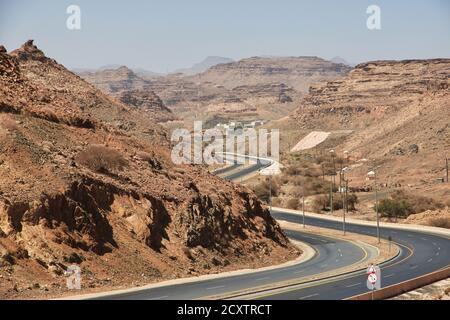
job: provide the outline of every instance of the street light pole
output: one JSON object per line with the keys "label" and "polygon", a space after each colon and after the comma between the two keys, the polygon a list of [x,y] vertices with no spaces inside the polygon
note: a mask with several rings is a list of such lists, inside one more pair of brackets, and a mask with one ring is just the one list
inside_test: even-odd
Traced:
{"label": "street light pole", "polygon": [[272,210],[272,182],[271,175],[269,175],[269,206],[271,212]]}
{"label": "street light pole", "polygon": [[302,191],[302,207],[303,223],[303,228],[305,228],[305,201],[304,188]]}
{"label": "street light pole", "polygon": [[376,209],[377,227],[377,233],[378,243],[380,243],[380,231],[379,222],[380,224],[379,218],[378,201],[378,195],[377,178],[377,168],[374,168],[374,173],[375,173],[374,177],[375,181],[375,200],[376,204],[375,205]]}

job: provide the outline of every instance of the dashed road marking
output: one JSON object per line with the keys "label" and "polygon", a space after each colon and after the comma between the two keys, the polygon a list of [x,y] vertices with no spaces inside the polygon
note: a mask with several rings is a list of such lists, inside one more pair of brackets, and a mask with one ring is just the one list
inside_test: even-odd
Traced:
{"label": "dashed road marking", "polygon": [[363,284],[360,282],[358,283],[352,284],[345,287],[349,288]]}
{"label": "dashed road marking", "polygon": [[313,297],[320,295],[317,293],[316,293],[314,294],[313,294],[299,298],[299,300],[302,300]]}
{"label": "dashed road marking", "polygon": [[224,285],[220,285],[222,286],[218,286],[206,288],[206,290],[212,290],[216,289],[223,288],[226,286]]}
{"label": "dashed road marking", "polygon": [[264,277],[260,278],[254,280],[256,281],[260,281],[270,279],[270,277]]}
{"label": "dashed road marking", "polygon": [[410,269],[412,270],[417,268],[419,266],[417,265],[413,265],[415,266],[411,266]]}
{"label": "dashed road marking", "polygon": [[426,261],[428,262],[432,262],[433,259],[431,258]]}
{"label": "dashed road marking", "polygon": [[384,278],[388,278],[394,276],[394,274],[391,274],[384,276]]}

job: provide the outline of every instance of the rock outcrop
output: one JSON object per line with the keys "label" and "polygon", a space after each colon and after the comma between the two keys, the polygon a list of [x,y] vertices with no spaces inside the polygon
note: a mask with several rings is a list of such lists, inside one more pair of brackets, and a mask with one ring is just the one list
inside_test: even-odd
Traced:
{"label": "rock outcrop", "polygon": [[444,155],[450,148],[450,66],[450,59],[433,59],[429,60],[377,61],[359,64],[346,76],[341,79],[325,82],[311,86],[309,93],[302,101],[292,116],[300,129],[341,130],[352,133],[336,147],[340,152],[347,150],[355,157],[366,158],[383,164],[384,182],[391,184],[399,183],[403,185],[433,185],[437,178],[443,176]]}
{"label": "rock outcrop", "polygon": [[166,122],[175,118],[171,110],[165,106],[161,99],[149,87],[149,82],[138,76],[129,68],[123,66],[116,69],[107,69],[94,72],[84,72],[80,73],[81,77],[94,85],[106,94],[117,99],[123,103],[131,107],[140,107],[143,111],[147,112],[147,116],[158,122]]}
{"label": "rock outcrop", "polygon": [[[44,295],[54,296],[65,292],[64,270],[71,264],[78,264],[82,267],[84,287],[109,287],[137,285],[159,280],[239,268],[266,265],[288,260],[298,255],[267,210],[249,190],[211,175],[203,167],[190,165],[176,166],[171,161],[167,132],[139,107],[162,107],[156,96],[144,95],[142,104],[128,101],[131,107],[110,98],[42,53],[32,42],[27,42],[23,47],[11,53],[0,52],[0,177],[0,296],[5,298]],[[37,291],[32,288],[47,288]]]}

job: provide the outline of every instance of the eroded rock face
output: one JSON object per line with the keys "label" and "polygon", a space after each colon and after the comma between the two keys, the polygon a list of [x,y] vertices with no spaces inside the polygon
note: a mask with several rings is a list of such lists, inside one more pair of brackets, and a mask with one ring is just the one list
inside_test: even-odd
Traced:
{"label": "eroded rock face", "polygon": [[166,122],[175,118],[171,110],[165,106],[161,99],[149,87],[149,82],[138,76],[129,68],[123,66],[116,69],[108,69],[95,72],[84,72],[80,74],[84,79],[94,85],[105,93],[114,97],[124,104],[133,108],[137,108],[142,112],[148,113],[145,115],[158,122]]}
{"label": "eroded rock face", "polygon": [[[13,55],[0,52],[0,265],[5,265],[9,271],[0,280],[0,294],[8,297],[21,294],[33,278],[64,283],[63,271],[69,264],[80,264],[89,277],[91,285],[130,285],[132,280],[138,283],[238,268],[265,265],[288,260],[298,255],[268,211],[250,191],[214,176],[201,167],[192,165],[176,166],[171,162],[166,131],[135,107],[129,108],[109,98],[52,60],[41,56],[41,51],[28,42]],[[94,127],[75,125],[70,120],[75,116],[84,119],[92,119]],[[17,291],[1,281],[14,274]],[[97,170],[96,161],[109,150],[110,156],[101,158],[103,170]],[[147,95],[147,100],[158,102],[152,95]]]}
{"label": "eroded rock face", "polygon": [[[382,61],[369,62],[358,65],[346,76],[341,79],[317,84],[311,87],[310,92],[302,101],[292,116],[300,128],[305,129],[330,131],[339,130],[350,132],[335,148],[342,152],[346,150],[355,157],[370,159],[383,163],[385,177],[381,177],[390,185],[398,183],[402,185],[422,185],[434,180],[442,174],[442,156],[450,147],[450,127],[447,122],[450,117],[450,59],[432,59],[428,60]],[[365,176],[361,169],[359,175]]]}
{"label": "eroded rock face", "polygon": [[[351,68],[342,64],[337,64],[315,57],[274,57],[270,58],[255,57],[234,62],[218,64],[199,74],[189,75],[179,73],[144,78],[132,76],[124,77],[124,73],[117,69],[92,73],[84,72],[79,74],[85,79],[108,93],[117,94],[121,90],[127,92],[133,92],[136,97],[142,96],[141,91],[154,91],[179,119],[194,119],[200,111],[203,118],[212,120],[206,122],[216,123],[219,118],[225,121],[236,120],[254,120],[266,116],[277,118],[287,114],[293,110],[292,101],[298,101],[307,91],[310,84],[323,80],[333,80],[346,74]],[[115,77],[111,76],[114,72],[118,73]]]}

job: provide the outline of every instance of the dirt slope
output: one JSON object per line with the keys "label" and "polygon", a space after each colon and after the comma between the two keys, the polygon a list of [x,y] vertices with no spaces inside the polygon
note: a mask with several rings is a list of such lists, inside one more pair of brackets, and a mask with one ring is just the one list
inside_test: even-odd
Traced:
{"label": "dirt slope", "polygon": [[[309,94],[300,104],[293,116],[299,128],[306,129],[330,131],[335,130],[348,130],[349,134],[337,147],[338,153],[348,150],[354,159],[365,158],[383,165],[380,171],[383,183],[409,185],[415,188],[421,188],[435,184],[436,179],[444,175],[444,155],[450,148],[450,66],[450,59],[434,59],[432,60],[376,61],[358,65],[344,78],[312,86]],[[355,174],[364,177],[368,167],[363,167],[360,173],[357,169]]]}
{"label": "dirt slope", "polygon": [[0,298],[51,296],[67,293],[63,272],[69,264],[79,264],[82,269],[84,288],[130,286],[159,280],[247,267],[254,267],[286,261],[298,255],[260,201],[247,189],[219,179],[198,166],[175,166],[171,163],[166,131],[144,113],[113,100],[45,55],[30,40],[21,48],[9,54],[0,46],[0,186]]}

